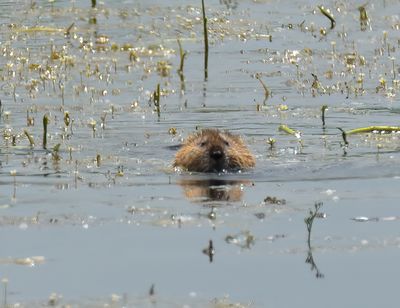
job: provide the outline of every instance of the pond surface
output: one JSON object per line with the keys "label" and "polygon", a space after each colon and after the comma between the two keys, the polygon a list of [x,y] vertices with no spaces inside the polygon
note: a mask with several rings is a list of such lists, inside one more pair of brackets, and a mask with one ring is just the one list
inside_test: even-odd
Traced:
{"label": "pond surface", "polygon": [[[204,46],[201,1],[132,1],[98,2],[94,9],[89,1],[5,1],[1,2],[0,70],[1,90],[0,207],[2,303],[8,307],[74,306],[79,307],[321,307],[398,307],[397,288],[399,281],[400,233],[399,228],[400,134],[375,132],[347,135],[347,146],[340,132],[369,126],[396,126],[399,122],[399,64],[400,21],[398,1],[359,2],[327,1],[321,10],[315,1],[206,1],[209,36],[209,56],[208,79],[204,79]],[[197,128],[214,127],[242,135],[257,159],[257,168],[237,173],[215,174],[192,174],[172,169],[176,146]],[[178,38],[185,53],[182,80],[177,72],[180,62]],[[159,83],[161,92],[159,114],[153,97]],[[278,129],[281,124],[295,130],[296,136]],[[49,120],[44,141],[43,116]],[[324,12],[334,17],[334,29]],[[323,127],[321,108],[327,106]],[[364,7],[369,18],[359,19]],[[267,96],[260,79],[269,91]]]}

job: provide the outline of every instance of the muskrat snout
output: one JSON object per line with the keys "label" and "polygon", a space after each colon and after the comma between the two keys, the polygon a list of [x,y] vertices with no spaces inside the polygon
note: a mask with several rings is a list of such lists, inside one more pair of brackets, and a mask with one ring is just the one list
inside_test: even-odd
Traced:
{"label": "muskrat snout", "polygon": [[217,148],[217,149],[214,148],[210,150],[210,157],[215,160],[217,161],[223,159],[225,155],[224,156],[224,151],[221,149]]}

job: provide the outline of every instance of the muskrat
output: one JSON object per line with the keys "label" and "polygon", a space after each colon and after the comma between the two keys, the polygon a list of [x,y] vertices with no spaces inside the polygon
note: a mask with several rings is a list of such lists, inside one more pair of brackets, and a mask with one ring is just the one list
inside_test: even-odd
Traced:
{"label": "muskrat", "polygon": [[175,167],[180,167],[189,171],[202,172],[211,172],[234,171],[251,168],[255,166],[255,159],[243,141],[239,136],[230,133],[226,131],[222,131],[215,129],[204,129],[191,135],[185,140],[180,149],[176,154],[174,164]]}

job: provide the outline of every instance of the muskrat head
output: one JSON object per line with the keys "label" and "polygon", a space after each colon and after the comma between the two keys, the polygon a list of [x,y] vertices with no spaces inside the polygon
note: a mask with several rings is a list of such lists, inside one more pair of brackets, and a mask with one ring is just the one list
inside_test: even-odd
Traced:
{"label": "muskrat head", "polygon": [[239,137],[226,132],[222,132],[214,129],[205,129],[188,137],[176,155],[174,165],[182,167],[190,171],[205,172],[213,172],[232,171],[244,168],[254,167],[254,159],[252,155]]}
{"label": "muskrat head", "polygon": [[219,172],[227,170],[228,166],[227,151],[230,145],[228,140],[226,139],[224,135],[216,131],[204,131],[199,137],[195,144],[199,149],[198,153],[201,153],[199,169],[202,172]]}

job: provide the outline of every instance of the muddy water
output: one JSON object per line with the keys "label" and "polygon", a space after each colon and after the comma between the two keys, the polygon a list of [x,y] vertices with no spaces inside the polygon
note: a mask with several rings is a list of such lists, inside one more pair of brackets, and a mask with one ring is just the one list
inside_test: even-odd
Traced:
{"label": "muddy water", "polygon": [[[398,200],[400,171],[399,134],[359,134],[346,136],[350,145],[345,146],[340,131],[375,125],[398,125],[398,3],[392,0],[366,5],[369,20],[363,32],[360,26],[358,3],[329,2],[323,5],[331,10],[336,22],[335,28],[330,30],[330,22],[312,1],[238,1],[206,2],[210,43],[208,80],[204,82],[203,61],[203,38],[200,1],[132,1],[101,3],[93,10],[89,1],[3,2],[1,12],[1,100],[0,199],[2,246],[0,270],[4,291],[3,302],[31,307],[48,304],[86,306],[113,305],[117,307],[128,306],[192,307],[240,305],[253,307],[336,306],[395,307],[399,272],[396,265],[400,245]],[[179,173],[171,168],[175,145],[198,127],[214,127],[230,130],[243,136],[257,159],[257,168],[242,173],[213,175]],[[313,224],[309,244],[305,220],[318,201],[323,204]],[[183,84],[176,72],[180,61],[177,37],[186,52]],[[152,98],[158,83],[161,87],[160,112],[158,117]],[[281,123],[302,133],[300,139],[277,129]],[[43,115],[48,115],[47,149],[43,149]],[[257,76],[265,83],[271,93],[267,99]],[[322,105],[328,105],[324,128],[321,119]],[[215,254],[211,257],[206,254],[211,239]],[[31,147],[23,129],[31,135],[36,146]],[[269,137],[277,140],[272,147],[268,144]]]}

